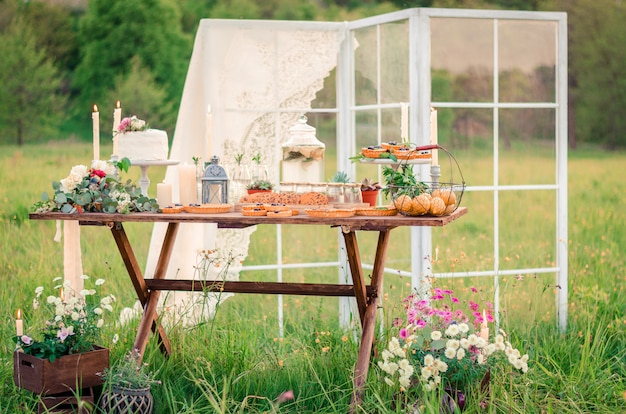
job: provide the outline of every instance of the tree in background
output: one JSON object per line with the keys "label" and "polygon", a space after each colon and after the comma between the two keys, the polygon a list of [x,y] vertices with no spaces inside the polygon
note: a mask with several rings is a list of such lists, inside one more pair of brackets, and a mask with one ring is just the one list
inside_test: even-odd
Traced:
{"label": "tree in background", "polygon": [[609,149],[626,146],[626,79],[624,75],[624,64],[626,60],[626,24],[626,4],[612,0],[561,0],[556,3],[557,8],[568,12],[569,28],[570,86],[574,99],[570,103],[574,109],[576,134],[579,140],[601,143]]}
{"label": "tree in background", "polygon": [[[114,105],[117,100],[121,101],[124,117],[135,115],[139,118],[147,121],[151,127],[167,130],[169,137],[173,132],[173,127],[176,121],[177,113],[172,104],[168,102],[166,89],[158,85],[153,74],[146,68],[141,65],[141,61],[136,57],[132,59],[130,71],[118,76],[104,102],[105,106],[113,111]],[[105,120],[103,125],[112,126],[112,118],[110,124]]]}
{"label": "tree in background", "polygon": [[45,51],[36,47],[36,38],[31,29],[20,17],[14,19],[6,31],[0,35],[0,103],[0,138],[3,143],[14,142],[21,146],[26,142],[56,132],[62,120],[63,113],[61,109],[66,107],[66,96],[58,92],[61,79],[57,69],[47,57]]}
{"label": "tree in background", "polygon": [[[167,93],[167,101],[154,103],[161,106],[170,106],[177,110],[184,83],[191,51],[191,38],[182,32],[181,17],[174,0],[91,0],[87,12],[81,20],[80,28],[81,60],[75,72],[75,86],[80,94],[79,109],[88,108],[95,102],[102,100],[112,88],[118,75],[130,72],[135,56],[141,63],[142,67],[149,69],[157,85],[164,88]],[[140,90],[140,94],[150,94],[148,90]]]}

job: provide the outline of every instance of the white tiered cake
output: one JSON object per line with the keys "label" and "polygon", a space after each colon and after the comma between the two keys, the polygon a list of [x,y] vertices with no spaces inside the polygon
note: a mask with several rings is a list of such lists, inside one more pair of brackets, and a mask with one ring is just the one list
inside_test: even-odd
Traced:
{"label": "white tiered cake", "polygon": [[118,157],[121,159],[125,157],[132,161],[143,160],[149,161],[158,160],[168,160],[168,139],[167,134],[164,130],[148,129],[144,131],[132,131],[118,134]]}

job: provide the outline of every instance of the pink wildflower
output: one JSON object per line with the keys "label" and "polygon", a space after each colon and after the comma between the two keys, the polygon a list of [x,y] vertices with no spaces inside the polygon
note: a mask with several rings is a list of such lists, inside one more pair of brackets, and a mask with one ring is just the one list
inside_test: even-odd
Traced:
{"label": "pink wildflower", "polygon": [[28,345],[30,345],[32,342],[32,338],[28,337],[30,336],[22,335],[20,338],[20,340],[23,344]]}
{"label": "pink wildflower", "polygon": [[408,332],[406,328],[401,328],[399,332],[399,338],[402,339],[406,339],[408,336]]}
{"label": "pink wildflower", "polygon": [[480,306],[476,303],[470,300],[469,303],[469,308],[473,311],[478,311],[479,307]]}
{"label": "pink wildflower", "polygon": [[294,399],[295,398],[294,394],[292,390],[289,390],[282,393],[276,398],[276,402],[280,404]]}
{"label": "pink wildflower", "polygon": [[58,331],[57,336],[61,341],[62,342],[69,336],[71,335],[67,328],[63,327]]}

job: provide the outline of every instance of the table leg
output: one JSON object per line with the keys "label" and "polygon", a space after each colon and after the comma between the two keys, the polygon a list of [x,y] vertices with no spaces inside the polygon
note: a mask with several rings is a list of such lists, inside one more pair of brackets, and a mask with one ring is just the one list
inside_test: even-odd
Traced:
{"label": "table leg", "polygon": [[356,234],[354,231],[348,229],[342,231],[346,248],[347,257],[353,281],[354,290],[361,323],[363,327],[367,302],[366,284],[362,267]]}
{"label": "table leg", "polygon": [[[160,293],[159,289],[148,292],[142,318],[138,330],[133,349],[137,349],[141,358],[142,359],[149,337],[152,324],[160,325],[158,321],[158,316],[156,311]],[[155,270],[154,279],[164,279],[166,275],[178,228],[180,223],[169,223]],[[168,356],[171,352],[171,347],[165,335],[160,338],[167,340]]]}
{"label": "table leg", "polygon": [[[148,290],[143,275],[124,229],[121,223],[114,223],[113,227],[110,228],[117,245],[138,298],[143,307],[146,305],[148,297]],[[150,329],[158,335],[159,345],[162,352],[167,355],[171,354],[171,346],[165,332],[164,328],[158,323],[154,321]]]}
{"label": "table leg", "polygon": [[[378,296],[383,285],[384,273],[384,265],[389,238],[390,230],[379,232],[378,243],[372,273],[371,286],[375,288],[375,292],[369,299],[365,311],[363,322],[361,339],[358,357],[355,369],[354,385],[350,411],[356,413],[356,407],[361,403],[364,385],[366,381],[370,363],[370,359],[374,340],[374,335],[377,309],[378,307]],[[356,280],[355,282],[355,291],[356,289]],[[362,270],[360,273],[362,278]]]}

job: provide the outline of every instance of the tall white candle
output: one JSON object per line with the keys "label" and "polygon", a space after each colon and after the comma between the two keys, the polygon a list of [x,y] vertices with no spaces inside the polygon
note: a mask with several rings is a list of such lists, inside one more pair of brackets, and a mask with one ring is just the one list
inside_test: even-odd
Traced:
{"label": "tall white candle", "polygon": [[171,206],[172,204],[172,184],[164,182],[157,184],[157,201],[160,207]]}
{"label": "tall white candle", "polygon": [[207,162],[211,160],[212,146],[212,116],[211,107],[209,104],[206,116],[205,131],[205,156],[204,160]]}
{"label": "tall white candle", "polygon": [[404,142],[408,140],[408,103],[401,103],[401,129],[400,136],[402,141]]}
{"label": "tall white candle", "polygon": [[19,307],[16,313],[16,336],[22,336],[23,334],[23,324],[21,308],[20,310]]}
{"label": "tall white candle", "polygon": [[[438,144],[438,128],[437,121],[438,123],[437,114],[437,110],[431,106],[430,119],[430,143],[436,145]],[[438,150],[433,148],[432,152],[431,165],[438,165]]]}
{"label": "tall white candle", "polygon": [[116,101],[116,106],[114,110],[113,119],[113,127],[112,131],[113,137],[113,156],[116,157],[118,149],[117,147],[118,143],[118,133],[119,133],[118,129],[121,122],[121,116],[122,110],[120,100]]}
{"label": "tall white candle", "polygon": [[184,205],[192,204],[196,204],[196,165],[184,163],[178,166],[179,176],[179,193],[180,203]]}
{"label": "tall white candle", "polygon": [[94,104],[93,109],[92,115],[93,133],[93,154],[94,160],[100,160],[99,151],[100,153],[99,144],[100,135],[99,128],[99,114],[97,105]]}

